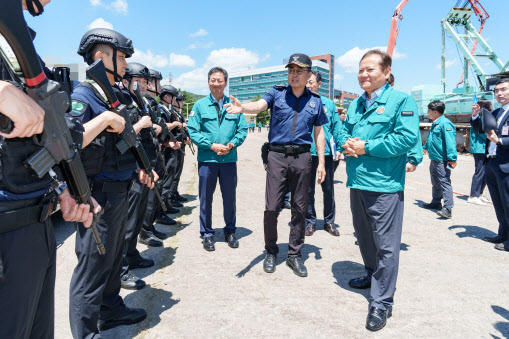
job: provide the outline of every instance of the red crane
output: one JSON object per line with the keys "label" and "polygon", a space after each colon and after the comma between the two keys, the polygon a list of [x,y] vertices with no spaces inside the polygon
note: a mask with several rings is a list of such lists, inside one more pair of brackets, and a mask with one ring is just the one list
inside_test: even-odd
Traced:
{"label": "red crane", "polygon": [[399,21],[403,19],[403,17],[401,13],[403,9],[408,2],[410,0],[403,0],[396,8],[391,20],[390,34],[387,49],[387,53],[392,56],[395,48],[396,42],[399,32]]}
{"label": "red crane", "polygon": [[[463,5],[461,6],[458,5],[462,2],[461,0],[457,2],[456,7],[465,8],[469,3],[473,11],[479,20],[481,25],[478,31],[480,35],[482,32],[487,19],[489,18],[489,14],[487,12],[481,4],[479,0],[463,0]],[[459,82],[457,85],[457,87],[464,82],[464,71]],[[472,55],[475,51],[477,46],[477,41],[476,41],[473,46],[472,50],[471,51]]]}

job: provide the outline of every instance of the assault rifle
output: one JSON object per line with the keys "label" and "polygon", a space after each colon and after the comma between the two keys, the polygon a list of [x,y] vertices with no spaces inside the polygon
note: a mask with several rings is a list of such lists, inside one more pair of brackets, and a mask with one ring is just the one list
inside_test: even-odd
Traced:
{"label": "assault rifle", "polygon": [[[164,158],[159,147],[159,142],[157,138],[157,135],[155,131],[151,125],[149,128],[150,134],[152,138],[152,141],[157,148],[156,153],[160,160],[161,160],[163,169],[166,176],[168,175],[168,173],[165,164]],[[136,80],[133,85],[133,91],[139,103],[139,106],[142,111],[148,114],[152,121],[152,117],[147,112],[147,107],[146,107],[144,99],[138,87],[138,84]]]}
{"label": "assault rifle", "polygon": [[[170,113],[173,115],[176,120],[182,123],[184,123],[184,119],[183,118],[180,114],[173,110],[173,106],[170,110],[169,108]],[[181,130],[183,134],[183,139],[182,141],[187,138],[190,140],[191,140],[187,130],[186,128],[182,127]],[[194,146],[192,142],[189,145],[191,151],[194,156],[195,153]]]}
{"label": "assault rifle", "polygon": [[[79,204],[84,203],[88,204],[93,212],[94,208],[89,183],[77,149],[81,146],[74,143],[65,119],[65,114],[68,110],[70,105],[68,94],[60,90],[60,86],[58,82],[47,79],[33,44],[32,39],[22,13],[21,0],[2,0],[0,4],[0,32],[5,38],[15,54],[21,68],[27,88],[26,93],[45,111],[44,122],[44,129],[42,133],[33,137],[34,143],[42,148],[33,155],[27,154],[25,165],[32,168],[40,179],[49,172],[55,165],[59,165],[70,192]],[[102,255],[106,253],[98,233],[96,225],[101,213],[95,215],[91,227],[98,251]],[[13,123],[9,118],[0,113],[1,126],[0,131],[4,133],[10,133],[13,128]],[[7,138],[4,142],[11,142]]]}
{"label": "assault rifle", "polygon": [[[125,127],[121,134],[121,139],[116,145],[117,150],[124,155],[126,151],[130,149],[133,153],[140,168],[154,181],[153,170],[145,151],[137,135],[134,130],[131,120],[127,111],[127,107],[119,102],[106,74],[106,69],[101,59],[98,59],[86,69],[86,73],[87,77],[93,80],[101,88],[109,102],[109,109],[123,117],[125,120]],[[166,212],[167,208],[158,190],[156,188],[154,191],[164,212]]]}

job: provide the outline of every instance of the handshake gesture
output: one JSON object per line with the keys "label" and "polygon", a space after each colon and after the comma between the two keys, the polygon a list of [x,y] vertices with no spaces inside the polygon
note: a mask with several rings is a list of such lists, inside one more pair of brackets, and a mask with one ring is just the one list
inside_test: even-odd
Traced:
{"label": "handshake gesture", "polygon": [[343,153],[347,156],[352,156],[357,158],[360,155],[366,154],[365,149],[365,141],[361,140],[360,141],[358,137],[354,138],[349,138],[342,146],[344,149]]}

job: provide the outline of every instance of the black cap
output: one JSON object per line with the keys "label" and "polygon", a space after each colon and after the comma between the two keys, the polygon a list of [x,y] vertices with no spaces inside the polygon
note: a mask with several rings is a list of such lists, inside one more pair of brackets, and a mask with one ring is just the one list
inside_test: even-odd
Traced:
{"label": "black cap", "polygon": [[497,120],[487,109],[483,108],[482,111],[482,127],[484,131],[484,132],[488,132],[492,130],[497,130]]}
{"label": "black cap", "polygon": [[288,64],[284,67],[288,68],[292,64],[296,65],[300,67],[307,67],[311,68],[312,66],[312,62],[309,56],[306,55],[301,53],[296,53],[292,55],[291,55],[289,59]]}
{"label": "black cap", "polygon": [[149,69],[150,77],[151,79],[162,80],[163,78],[162,74],[161,73],[161,72],[151,69]]}

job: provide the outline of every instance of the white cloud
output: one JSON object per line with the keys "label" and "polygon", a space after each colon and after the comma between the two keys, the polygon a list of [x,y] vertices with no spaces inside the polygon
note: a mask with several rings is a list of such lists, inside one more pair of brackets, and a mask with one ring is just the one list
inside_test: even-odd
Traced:
{"label": "white cloud", "polygon": [[87,26],[89,29],[100,28],[104,28],[113,29],[113,25],[102,18],[98,18],[92,22]]}
{"label": "white cloud", "polygon": [[192,33],[190,35],[190,37],[200,37],[207,36],[208,34],[208,33],[205,29],[201,28],[197,31],[198,32]]}
{"label": "white cloud", "polygon": [[113,9],[116,12],[122,14],[128,14],[128,5],[126,0],[114,0],[110,5],[109,7]]}
{"label": "white cloud", "polygon": [[190,56],[186,55],[179,55],[171,52],[169,60],[169,64],[170,66],[179,67],[195,67],[196,63]]}
{"label": "white cloud", "polygon": [[100,0],[90,0],[91,5],[93,6],[97,6],[102,5],[102,1]]}
{"label": "white cloud", "polygon": [[169,65],[169,57],[162,55],[154,55],[151,50],[147,50],[146,52],[139,50],[135,48],[135,51],[132,57],[127,62],[138,62],[150,68],[160,68],[165,67]]}
{"label": "white cloud", "polygon": [[242,48],[230,48],[228,49],[224,49],[214,50],[210,53],[205,62],[202,66],[191,71],[184,73],[177,78],[173,83],[174,86],[199,93],[206,93],[208,90],[207,74],[210,69],[215,66],[219,66],[225,68],[229,74],[243,70],[246,70],[250,67],[254,67],[261,62],[262,58],[256,53]]}
{"label": "white cloud", "polygon": [[210,42],[206,43],[194,43],[188,46],[187,49],[196,49],[201,48],[206,49],[211,48],[214,44],[214,42]]}
{"label": "white cloud", "polygon": [[[374,49],[378,49],[385,52],[388,47],[381,46],[377,47],[373,47],[362,49],[356,46],[348,51],[344,54],[336,58],[336,65],[341,66],[344,70],[345,73],[355,73],[358,71],[359,65],[360,60],[364,54],[370,50]],[[406,54],[398,52],[396,49],[393,54],[393,60],[400,59],[406,57]]]}
{"label": "white cloud", "polygon": [[337,74],[337,72],[334,76],[334,81],[337,82],[341,82],[339,81],[343,80],[344,77],[340,74]]}
{"label": "white cloud", "polygon": [[[446,69],[452,66],[456,65],[457,61],[458,60],[454,59],[452,60],[446,60],[445,65],[445,67]],[[436,69],[441,69],[441,63],[436,65]]]}

